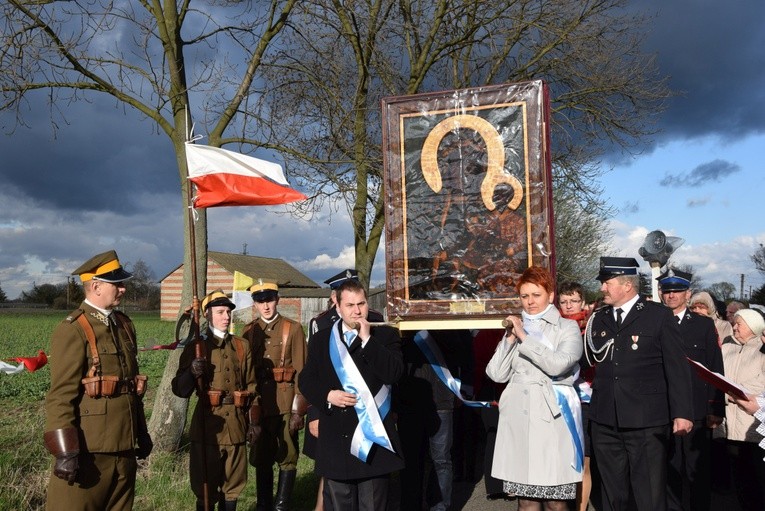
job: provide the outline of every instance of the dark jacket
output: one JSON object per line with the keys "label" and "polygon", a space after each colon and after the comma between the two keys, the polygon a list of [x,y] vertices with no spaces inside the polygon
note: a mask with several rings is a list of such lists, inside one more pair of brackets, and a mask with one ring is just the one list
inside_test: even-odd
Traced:
{"label": "dark jacket", "polygon": [[[688,357],[703,364],[711,371],[724,374],[724,369],[721,349],[717,342],[717,333],[713,319],[686,310],[679,326],[685,352]],[[692,379],[693,405],[693,417],[695,421],[705,420],[707,415],[725,416],[724,393],[693,374]]]}
{"label": "dark jacket", "polygon": [[[354,407],[343,408],[327,407],[327,395],[332,390],[343,390],[330,358],[329,347],[331,329],[322,329],[314,335],[309,343],[306,364],[299,378],[299,389],[313,407],[320,411],[320,430],[316,454],[316,470],[321,476],[337,480],[359,479],[379,476],[400,470],[404,464],[393,414],[389,413],[383,420],[388,435],[396,452],[391,452],[376,445],[372,447],[366,462],[361,461],[350,453],[352,436],[359,422]],[[397,330],[389,327],[373,327],[368,343],[362,349],[360,339],[356,339],[348,350],[373,396],[386,384],[393,385],[402,377],[404,366],[401,351],[401,341]],[[340,323],[333,328],[341,328]]]}
{"label": "dark jacket", "polygon": [[[414,332],[410,332],[403,340],[402,348],[405,366],[405,374],[397,386],[396,399],[397,405],[396,410],[402,413],[414,413],[425,414],[430,408],[434,410],[453,410],[456,397],[446,385],[441,381],[423,353],[413,340]],[[468,330],[433,330],[431,332],[452,376],[460,380],[463,386],[472,385],[472,351],[471,346],[472,338]]]}
{"label": "dark jacket", "polygon": [[693,419],[693,411],[690,368],[685,356],[677,322],[669,309],[663,305],[640,298],[623,320],[621,328],[617,330],[612,306],[605,306],[594,313],[591,326],[592,342],[596,350],[613,338],[612,352],[599,364],[592,385],[593,392],[590,408],[590,420],[607,426],[630,428],[643,428],[661,426],[669,423],[675,418]]}

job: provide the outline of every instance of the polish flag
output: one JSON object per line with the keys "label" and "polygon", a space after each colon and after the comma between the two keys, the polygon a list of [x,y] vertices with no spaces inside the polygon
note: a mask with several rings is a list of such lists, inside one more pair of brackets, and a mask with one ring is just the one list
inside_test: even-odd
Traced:
{"label": "polish flag", "polygon": [[48,359],[43,350],[39,350],[37,357],[13,357],[6,360],[18,362],[20,363],[16,366],[0,361],[0,373],[9,374],[17,374],[21,372],[25,369],[29,372],[33,372],[47,364]]}
{"label": "polish flag", "polygon": [[307,199],[305,195],[289,187],[280,165],[216,147],[186,143],[186,155],[189,178],[196,186],[197,192],[193,202],[194,207],[201,208],[224,206],[249,206],[282,204]]}

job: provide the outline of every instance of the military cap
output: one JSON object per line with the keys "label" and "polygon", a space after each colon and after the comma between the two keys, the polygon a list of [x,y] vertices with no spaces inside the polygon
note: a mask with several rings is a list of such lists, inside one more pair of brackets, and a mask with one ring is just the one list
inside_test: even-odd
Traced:
{"label": "military cap", "polygon": [[602,282],[604,282],[618,276],[630,276],[638,274],[639,265],[634,258],[614,257],[600,257],[600,270],[596,279]]}
{"label": "military cap", "polygon": [[111,250],[92,257],[71,273],[80,276],[82,282],[86,282],[94,279],[111,283],[117,283],[133,278],[132,274],[124,270],[119,261],[116,251]]}
{"label": "military cap", "polygon": [[266,302],[275,300],[278,296],[278,285],[274,282],[269,281],[262,279],[256,279],[254,283],[249,288],[252,298],[256,302]]}
{"label": "military cap", "polygon": [[206,312],[207,308],[217,306],[226,306],[233,310],[236,306],[229,298],[221,289],[218,289],[205,296],[203,300],[201,305],[204,312]]}
{"label": "military cap", "polygon": [[354,269],[346,269],[330,278],[324,281],[324,283],[329,285],[331,289],[336,289],[345,282],[349,280],[354,280],[359,281],[357,271]]}
{"label": "military cap", "polygon": [[684,291],[689,289],[691,284],[692,274],[670,268],[657,278],[662,291]]}

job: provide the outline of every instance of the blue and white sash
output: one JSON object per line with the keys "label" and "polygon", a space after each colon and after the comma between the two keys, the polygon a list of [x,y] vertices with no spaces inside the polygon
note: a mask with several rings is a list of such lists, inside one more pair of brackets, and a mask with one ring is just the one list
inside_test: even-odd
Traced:
{"label": "blue and white sash", "polygon": [[491,407],[491,402],[467,400],[463,398],[460,391],[461,385],[461,381],[452,375],[446,364],[441,351],[431,334],[426,330],[421,330],[416,333],[414,337],[414,342],[425,356],[430,365],[442,383],[457,397],[466,405],[472,407]]}
{"label": "blue and white sash", "polygon": [[391,403],[391,385],[383,385],[374,397],[348,351],[348,347],[339,334],[340,330],[339,323],[343,320],[338,320],[332,328],[329,345],[330,358],[344,391],[355,395],[358,403],[354,406],[359,422],[352,438],[350,452],[354,456],[365,462],[374,443],[395,453],[382,421],[390,411]]}

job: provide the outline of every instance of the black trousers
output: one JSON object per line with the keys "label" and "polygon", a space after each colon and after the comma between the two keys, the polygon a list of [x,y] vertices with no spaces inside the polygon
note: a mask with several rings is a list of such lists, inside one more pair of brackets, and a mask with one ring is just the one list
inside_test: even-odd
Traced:
{"label": "black trousers", "polygon": [[726,445],[729,458],[733,484],[741,509],[745,511],[762,511],[765,507],[765,463],[762,451],[757,443],[727,440]]}
{"label": "black trousers", "polygon": [[[673,511],[682,511],[687,508],[696,511],[709,511],[711,503],[711,429],[707,428],[704,421],[694,421],[694,426],[691,432],[685,436],[671,435],[669,451],[668,482],[668,510]],[[683,506],[684,487],[688,488],[688,493],[690,498],[689,505]]]}
{"label": "black trousers", "polygon": [[334,511],[386,511],[389,481],[389,474],[380,477],[351,480],[336,480],[325,478],[325,499],[328,493]]}
{"label": "black trousers", "polygon": [[593,452],[598,464],[602,482],[603,511],[626,511],[630,503],[630,497],[633,496],[637,511],[665,511],[667,507],[666,497],[667,473],[667,452],[670,430],[668,425],[646,428],[618,428],[591,422],[592,444]]}

